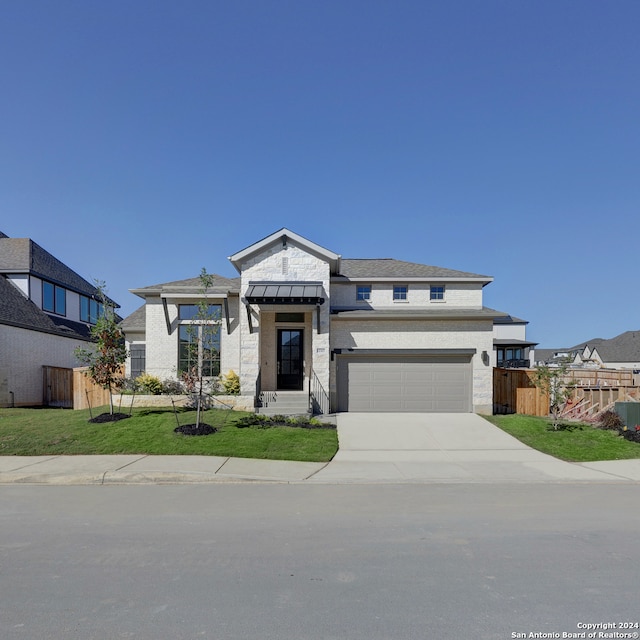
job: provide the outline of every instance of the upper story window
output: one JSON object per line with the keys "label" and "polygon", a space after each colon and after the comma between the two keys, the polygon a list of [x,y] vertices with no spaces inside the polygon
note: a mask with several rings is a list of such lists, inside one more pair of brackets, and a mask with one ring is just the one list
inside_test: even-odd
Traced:
{"label": "upper story window", "polygon": [[100,317],[104,315],[104,307],[102,303],[92,298],[81,295],[80,298],[80,321],[95,324]]}
{"label": "upper story window", "polygon": [[397,285],[393,287],[393,301],[407,301],[408,297],[408,287],[405,285]]}
{"label": "upper story window", "polygon": [[49,282],[43,281],[42,286],[42,307],[44,311],[64,316],[66,316],[66,291],[64,288]]}
{"label": "upper story window", "polygon": [[371,297],[371,285],[358,285],[356,292],[356,301],[370,301]]}
{"label": "upper story window", "polygon": [[445,293],[445,285],[432,285],[430,288],[430,300],[435,301],[443,301]]}

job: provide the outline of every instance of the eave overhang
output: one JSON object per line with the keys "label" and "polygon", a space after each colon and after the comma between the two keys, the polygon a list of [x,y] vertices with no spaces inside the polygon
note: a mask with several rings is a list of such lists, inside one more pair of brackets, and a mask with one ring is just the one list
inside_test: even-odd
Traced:
{"label": "eave overhang", "polygon": [[394,320],[491,320],[506,315],[502,312],[487,308],[475,309],[458,308],[448,309],[415,309],[407,310],[385,309],[348,309],[332,308],[331,313],[332,320],[369,320],[373,321]]}

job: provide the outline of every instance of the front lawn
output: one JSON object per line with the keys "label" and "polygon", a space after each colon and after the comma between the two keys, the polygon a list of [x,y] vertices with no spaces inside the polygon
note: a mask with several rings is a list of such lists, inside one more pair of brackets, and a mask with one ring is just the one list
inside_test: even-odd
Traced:
{"label": "front lawn", "polygon": [[513,414],[505,415],[484,416],[488,420],[528,446],[565,461],[580,462],[640,458],[640,443],[631,442],[618,435],[616,431],[600,429],[588,424],[576,423],[565,425],[555,432],[546,418]]}
{"label": "front lawn", "polygon": [[[236,422],[249,413],[236,411],[210,410],[203,414],[203,421],[217,429],[216,433],[204,436],[190,436],[174,433],[178,424],[172,409],[152,408],[133,409],[132,417],[114,422],[90,423],[88,410],[38,409],[0,409],[0,455],[60,455],[133,454],[166,455],[212,455],[216,456],[327,462],[334,456],[338,447],[336,428],[302,428],[295,426],[279,426],[267,428],[236,427]],[[195,411],[181,410],[177,414],[180,425],[195,423]],[[108,408],[102,408],[93,411],[94,417]]]}

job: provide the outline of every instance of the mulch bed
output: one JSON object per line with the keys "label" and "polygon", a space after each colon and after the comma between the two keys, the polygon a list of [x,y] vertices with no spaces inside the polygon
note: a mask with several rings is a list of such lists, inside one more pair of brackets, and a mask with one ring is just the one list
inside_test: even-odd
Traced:
{"label": "mulch bed", "polygon": [[209,435],[215,433],[217,429],[208,424],[200,423],[200,425],[192,424],[179,426],[174,429],[174,433],[180,433],[184,435],[193,436],[198,436]]}
{"label": "mulch bed", "polygon": [[132,417],[128,414],[120,413],[112,413],[114,414],[107,413],[103,413],[89,420],[90,423],[103,423],[114,422]]}

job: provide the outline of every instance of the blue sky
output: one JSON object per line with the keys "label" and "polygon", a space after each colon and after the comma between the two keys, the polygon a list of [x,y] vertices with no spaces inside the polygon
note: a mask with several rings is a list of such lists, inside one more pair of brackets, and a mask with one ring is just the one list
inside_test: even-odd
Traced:
{"label": "blue sky", "polygon": [[12,237],[30,237],[86,278],[104,280],[126,316],[142,303],[128,289],[195,276],[202,269],[228,276],[237,275],[226,257],[284,226],[346,257],[388,257],[494,276],[495,281],[485,288],[485,304],[529,320],[528,337],[544,347],[564,346],[640,328],[638,287],[640,222],[640,3],[636,1],[400,0],[68,1],[7,0],[0,5],[0,229]]}

